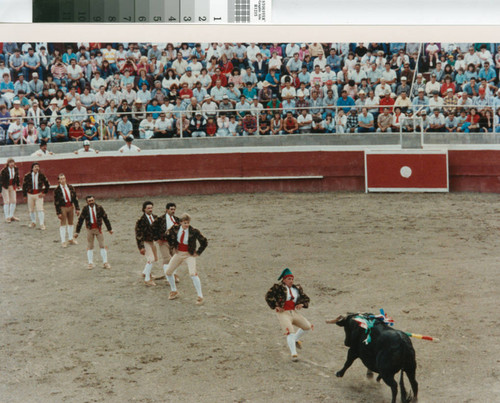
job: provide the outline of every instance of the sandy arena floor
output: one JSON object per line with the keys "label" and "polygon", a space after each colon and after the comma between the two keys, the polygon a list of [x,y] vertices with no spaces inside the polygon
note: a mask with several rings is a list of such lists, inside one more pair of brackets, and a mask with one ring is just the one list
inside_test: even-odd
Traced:
{"label": "sandy arena floor", "polygon": [[[500,323],[497,305],[500,299],[499,241],[500,209],[499,195],[467,194],[425,195],[391,194],[329,193],[324,194],[292,194],[226,195],[175,197],[179,213],[187,211],[193,215],[193,224],[209,238],[209,247],[197,261],[207,303],[202,308],[194,305],[196,294],[184,265],[180,270],[180,300],[167,301],[169,289],[162,280],[153,288],[145,288],[140,277],[144,262],[135,245],[134,226],[143,199],[98,200],[106,209],[116,232],[106,236],[112,270],[86,270],[85,238],[77,245],[62,250],[59,243],[58,223],[52,204],[46,204],[47,231],[29,230],[26,205],[17,208],[21,223],[0,224],[1,257],[0,262],[0,402],[389,402],[390,388],[364,377],[365,369],[358,360],[341,380],[333,375],[343,364],[348,350],[343,346],[343,329],[323,321],[349,311],[385,311],[395,319],[397,329],[439,337],[440,343],[412,339],[418,361],[417,378],[420,385],[420,402],[498,402],[500,394]],[[266,306],[264,295],[284,267],[290,267],[313,303],[305,313],[316,329],[306,336],[299,363],[292,363],[274,313]],[[156,214],[163,212],[167,198],[154,198]],[[152,271],[160,274],[159,264]],[[95,261],[101,263],[96,250]]]}

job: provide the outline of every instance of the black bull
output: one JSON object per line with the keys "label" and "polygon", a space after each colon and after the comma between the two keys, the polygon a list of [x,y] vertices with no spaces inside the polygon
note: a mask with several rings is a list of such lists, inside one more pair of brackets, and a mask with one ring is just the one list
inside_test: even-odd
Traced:
{"label": "black bull", "polygon": [[[380,320],[376,320],[368,334],[354,319],[357,315],[363,318],[373,318],[372,314],[349,314],[345,316],[340,316],[336,319],[327,321],[327,323],[335,323],[339,326],[344,327],[345,333],[345,346],[349,347],[346,361],[342,369],[335,374],[340,378],[358,357],[368,369],[368,375],[371,371],[379,374],[377,381],[381,379],[392,389],[392,403],[396,403],[397,389],[397,382],[393,379],[396,373],[401,370],[400,385],[402,402],[410,402],[412,398],[411,393],[408,397],[403,380],[403,372],[408,376],[415,400],[418,392],[418,384],[415,378],[416,366],[415,352],[409,337],[401,331],[392,328]],[[365,342],[369,333],[371,341]]]}

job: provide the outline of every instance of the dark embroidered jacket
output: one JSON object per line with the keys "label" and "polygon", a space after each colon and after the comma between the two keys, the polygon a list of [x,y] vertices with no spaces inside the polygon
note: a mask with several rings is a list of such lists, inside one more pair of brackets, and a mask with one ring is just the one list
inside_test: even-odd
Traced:
{"label": "dark embroidered jacket", "polygon": [[[99,229],[101,229],[103,221],[104,222],[108,231],[111,231],[112,229],[110,222],[107,215],[102,206],[95,204],[96,212],[96,218]],[[85,219],[86,228],[91,229],[92,225],[90,219],[90,209],[88,205],[83,207],[79,218],[76,229],[76,233],[79,233],[81,228]]]}
{"label": "dark embroidered jacket", "polygon": [[[54,203],[57,215],[61,214],[61,208],[65,206],[66,204],[62,189],[60,185],[55,189],[54,194]],[[70,192],[70,198],[76,210],[79,210],[79,205],[76,193],[73,186],[71,185],[67,185]]]}
{"label": "dark embroidered jacket", "polygon": [[[167,236],[167,221],[166,214],[163,214],[156,219],[153,224],[154,240],[156,241],[160,240],[164,241],[168,241]],[[177,225],[179,225],[180,221],[178,217],[174,216],[172,216],[173,219]]]}
{"label": "dark embroidered jacket", "polygon": [[[33,189],[32,176],[32,172],[28,172],[24,177],[23,182],[23,193],[24,197],[26,197],[28,193],[32,193]],[[39,171],[38,174],[38,190],[46,194],[48,193],[50,186],[49,182],[44,174]]]}
{"label": "dark embroidered jacket", "polygon": [[[204,251],[208,244],[207,239],[203,236],[199,230],[189,226],[188,247],[188,253],[193,256],[196,252],[199,256]],[[171,247],[177,250],[178,244],[177,236],[181,226],[174,226],[168,230],[167,235],[167,240]],[[198,241],[200,245],[197,251],[196,249],[196,242]]]}
{"label": "dark embroidered jacket", "polygon": [[[10,168],[6,167],[1,170],[0,174],[1,180],[1,186],[6,189],[8,189],[10,181],[10,176],[9,169]],[[20,186],[19,170],[18,167],[14,167],[15,174],[14,175],[13,184],[14,188]]]}
{"label": "dark embroidered jacket", "polygon": [[[283,308],[287,297],[287,287],[282,283],[276,283],[270,288],[265,297],[266,301],[270,308],[274,310],[277,307]],[[308,307],[310,300],[308,296],[304,292],[301,286],[297,284],[293,284],[292,287],[297,288],[299,295],[296,304],[303,304],[304,309]]]}
{"label": "dark embroidered jacket", "polygon": [[[144,248],[144,242],[154,242],[155,238],[153,230],[154,221],[152,226],[144,213],[140,219],[136,222],[135,231],[137,245],[140,250]],[[157,217],[156,215],[153,215],[154,220],[156,221]]]}

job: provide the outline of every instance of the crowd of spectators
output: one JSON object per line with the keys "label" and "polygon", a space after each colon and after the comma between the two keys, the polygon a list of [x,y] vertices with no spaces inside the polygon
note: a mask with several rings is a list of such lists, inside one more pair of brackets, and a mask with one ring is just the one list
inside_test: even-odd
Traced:
{"label": "crowd of spectators", "polygon": [[[498,87],[500,63],[500,47],[490,43],[286,43],[206,43],[38,43],[0,43],[0,144],[38,143],[104,139],[189,137],[292,134],[297,133],[349,133],[380,132],[421,130],[435,132],[500,132],[500,91]],[[420,119],[403,119],[416,116]]]}

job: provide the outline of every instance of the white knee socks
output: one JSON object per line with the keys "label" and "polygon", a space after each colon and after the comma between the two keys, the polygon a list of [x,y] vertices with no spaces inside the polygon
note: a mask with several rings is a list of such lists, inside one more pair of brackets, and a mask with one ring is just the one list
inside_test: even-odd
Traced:
{"label": "white knee socks", "polygon": [[3,206],[4,210],[4,215],[6,220],[7,219],[11,217],[10,214],[9,206],[11,205],[8,204],[4,204]]}
{"label": "white knee socks", "polygon": [[164,264],[163,267],[164,273],[166,277],[166,273],[168,268],[168,264]]}
{"label": "white knee socks", "polygon": [[105,248],[101,248],[100,251],[100,252],[102,259],[103,263],[107,263],[107,250]]}
{"label": "white knee socks", "polygon": [[72,240],[73,238],[73,225],[67,225],[68,236],[68,240]]}
{"label": "white knee socks", "polygon": [[38,215],[40,226],[43,226],[44,224],[44,212],[42,211],[38,211]]}
{"label": "white knee socks", "polygon": [[[203,298],[202,290],[201,286],[201,282],[198,276],[196,274],[195,276],[191,276],[193,283],[198,295],[198,297]],[[175,278],[174,280],[174,285],[175,283]]]}
{"label": "white knee socks", "polygon": [[298,340],[304,335],[306,331],[303,331],[305,330],[299,328],[296,333],[295,338],[296,341],[300,341]]}
{"label": "white knee socks", "polygon": [[292,355],[297,355],[296,346],[296,337],[294,333],[290,333],[287,337],[287,343]]}
{"label": "white knee socks", "polygon": [[145,274],[145,281],[150,281],[151,279],[150,275],[151,273],[153,264],[151,263],[147,263],[145,266],[143,273]]}
{"label": "white knee socks", "polygon": [[66,226],[60,226],[60,234],[61,242],[64,243],[66,242]]}
{"label": "white knee socks", "polygon": [[88,263],[91,264],[93,264],[93,250],[87,250]]}
{"label": "white knee socks", "polygon": [[177,291],[176,286],[174,275],[167,276],[166,274],[166,277],[170,285],[171,291]]}
{"label": "white knee socks", "polygon": [[35,212],[31,212],[30,214],[31,222],[36,224],[36,214]]}
{"label": "white knee socks", "polygon": [[10,206],[10,217],[13,217],[14,216],[15,208],[16,208],[16,204],[11,203],[9,206]]}

